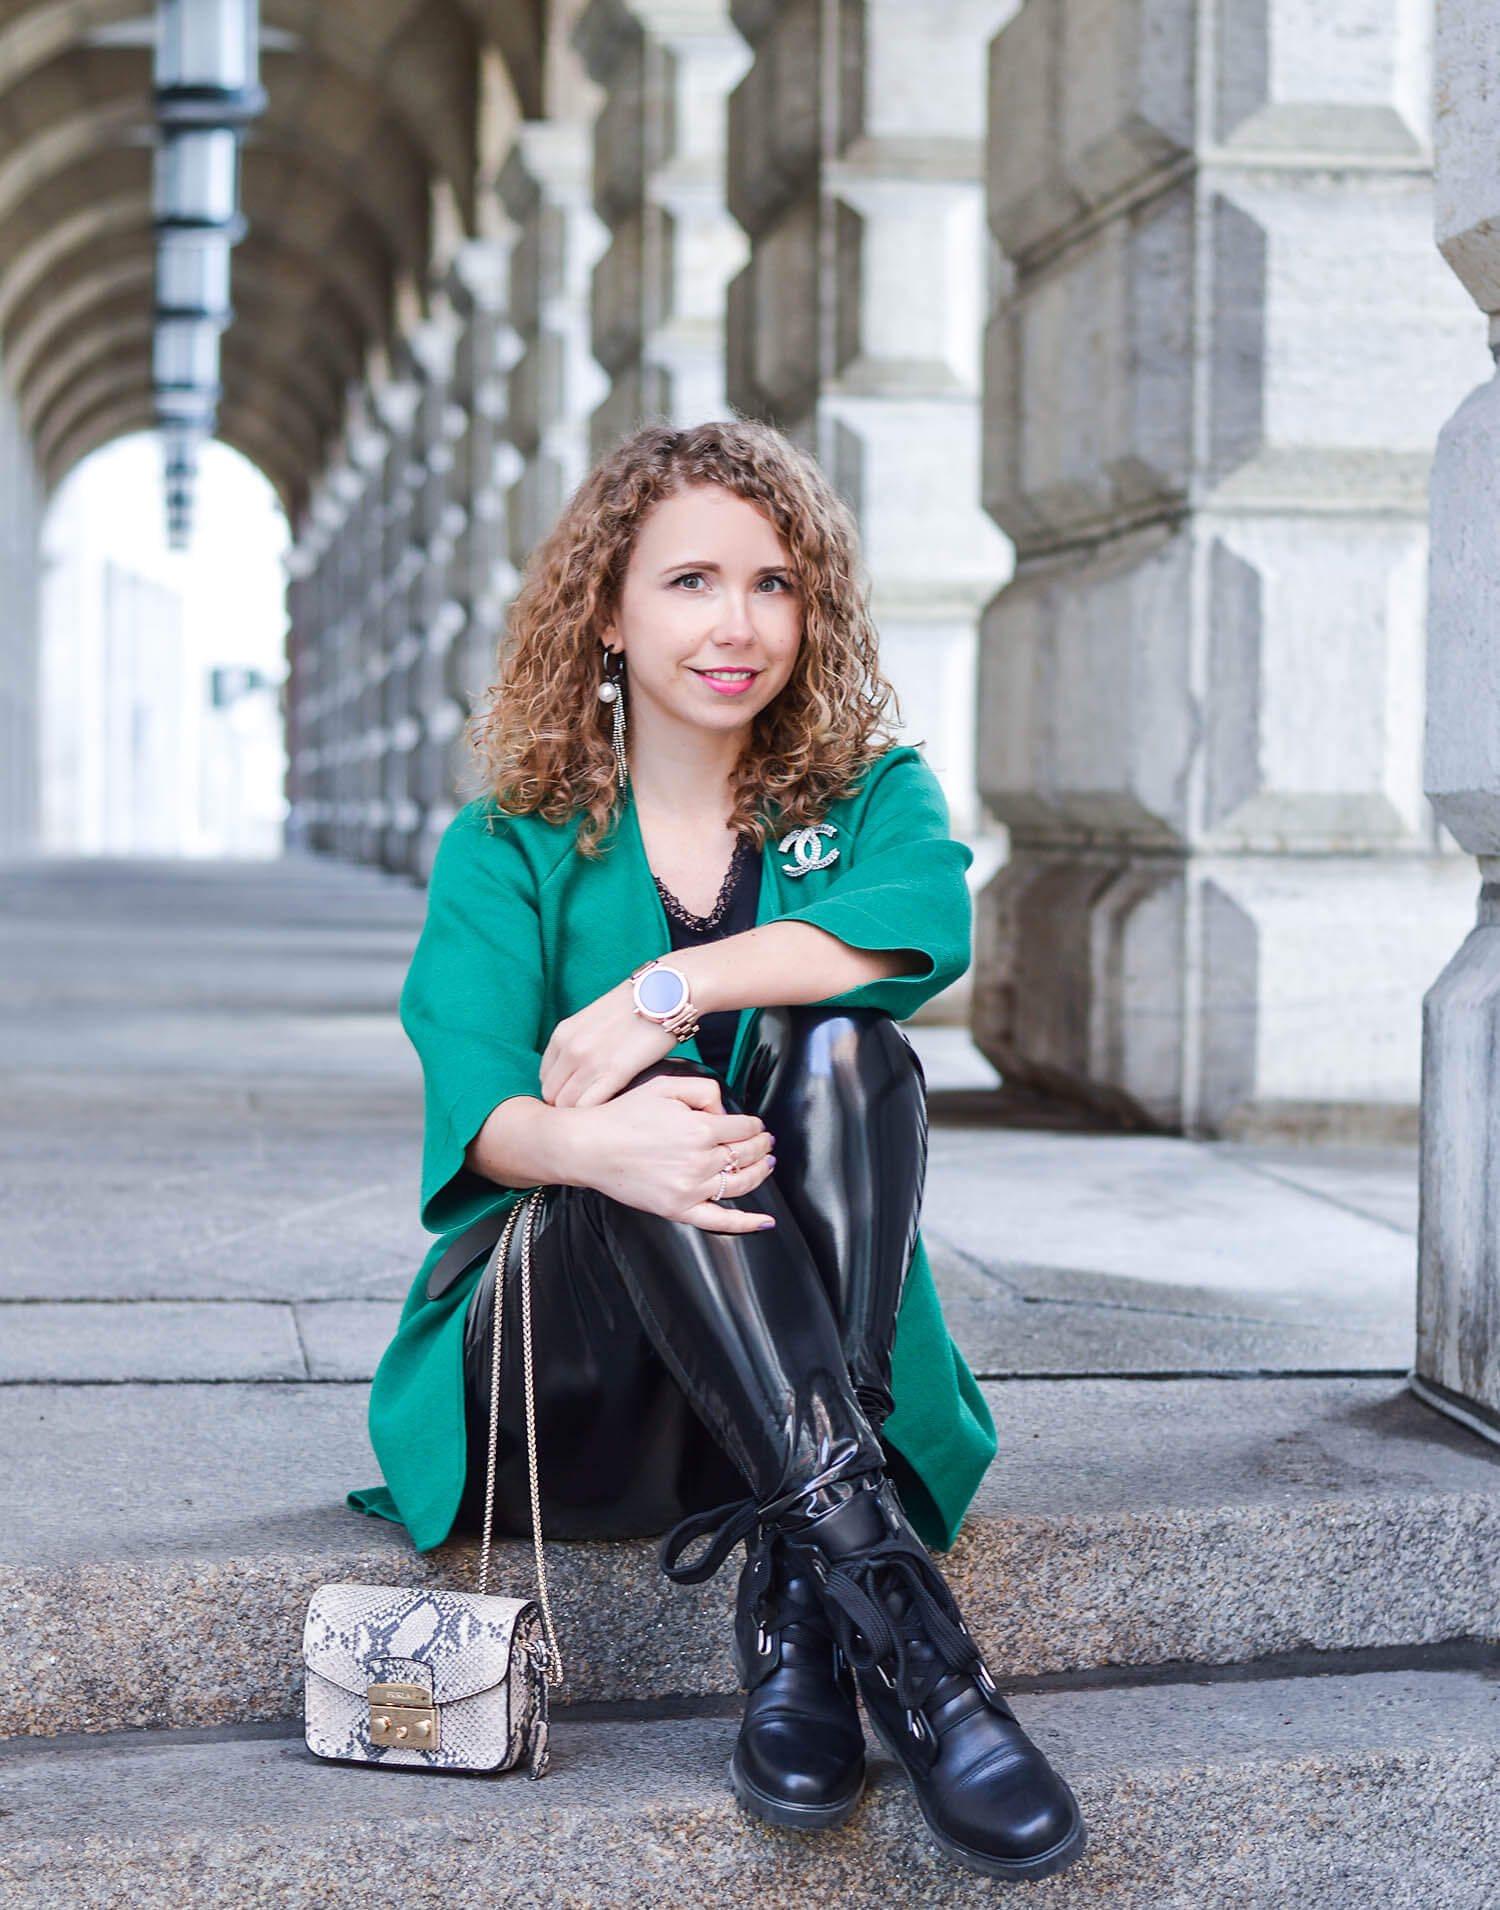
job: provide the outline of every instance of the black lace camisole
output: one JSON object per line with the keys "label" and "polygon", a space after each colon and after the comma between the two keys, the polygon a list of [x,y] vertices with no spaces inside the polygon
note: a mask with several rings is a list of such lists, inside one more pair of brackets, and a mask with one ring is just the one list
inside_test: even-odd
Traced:
{"label": "black lace camisole", "polygon": [[[656,886],[666,912],[672,950],[696,946],[755,927],[761,881],[761,857],[750,837],[740,834],[715,906],[707,916],[697,916],[688,911],[657,878]],[[723,1079],[727,1074],[739,1011],[725,1010],[703,1015],[695,1041],[705,1062]]]}

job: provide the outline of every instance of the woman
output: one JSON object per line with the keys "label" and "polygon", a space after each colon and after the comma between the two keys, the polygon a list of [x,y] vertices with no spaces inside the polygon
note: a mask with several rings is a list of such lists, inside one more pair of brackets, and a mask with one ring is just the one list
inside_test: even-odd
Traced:
{"label": "woman", "polygon": [[[748,1700],[730,1771],[739,1801],[768,1822],[811,1830],[844,1822],[865,1782],[856,1687],[944,1850],[990,1875],[1040,1878],[1073,1861],[1085,1842],[1076,1802],[1001,1699],[921,1538],[948,1545],[995,1445],[990,1416],[944,1328],[917,1229],[927,1149],[921,1067],[895,1023],[960,974],[968,961],[967,849],[951,839],[938,785],[913,748],[892,747],[874,632],[858,588],[854,526],[813,462],[767,426],[737,422],[638,431],[591,473],[536,556],[512,612],[502,675],[470,728],[489,792],[454,819],[439,850],[401,1013],[426,1075],[423,1222],[439,1233],[372,1388],[371,1434],[389,1489],[350,1496],[357,1506],[403,1521],[423,1550],[472,1517],[484,1486],[494,1292],[480,1271],[511,1203],[541,1186],[532,1277],[543,1529],[552,1538],[662,1533],[662,1568],[684,1583],[704,1579],[744,1540],[734,1646]],[[526,1531],[528,1502],[513,1242],[506,1280],[497,1519]]]}

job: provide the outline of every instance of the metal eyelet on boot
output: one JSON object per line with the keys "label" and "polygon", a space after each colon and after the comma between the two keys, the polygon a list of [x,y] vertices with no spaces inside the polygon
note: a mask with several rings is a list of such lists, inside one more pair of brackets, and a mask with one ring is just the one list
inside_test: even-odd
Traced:
{"label": "metal eyelet on boot", "polygon": [[[911,1783],[919,1809],[939,1848],[971,1870],[994,1877],[1031,1880],[1052,1875],[1077,1860],[1087,1845],[1087,1832],[1072,1791],[1022,1728],[994,1681],[931,1556],[903,1517],[886,1480],[877,1507],[892,1536],[880,1537],[868,1505],[856,1496],[795,1535],[798,1552],[819,1553],[830,1563],[823,1593],[836,1635],[859,1655],[856,1668],[867,1721]],[[895,1646],[876,1657],[863,1623],[871,1600],[883,1602],[895,1634]],[[919,1708],[903,1701],[907,1690],[932,1692]],[[942,1733],[924,1709],[929,1700],[943,1721]]]}
{"label": "metal eyelet on boot", "polygon": [[737,1654],[753,1645],[757,1663],[741,1670],[749,1692],[730,1768],[731,1785],[742,1806],[763,1820],[787,1828],[807,1831],[832,1828],[846,1821],[857,1806],[864,1787],[864,1742],[854,1684],[807,1571],[792,1568],[781,1546],[768,1541],[750,1548],[742,1576],[737,1618]]}

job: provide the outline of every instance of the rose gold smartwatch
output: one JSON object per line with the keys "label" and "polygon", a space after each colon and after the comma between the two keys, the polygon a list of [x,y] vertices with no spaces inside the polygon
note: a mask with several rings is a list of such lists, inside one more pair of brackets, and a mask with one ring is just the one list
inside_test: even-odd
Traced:
{"label": "rose gold smartwatch", "polygon": [[665,1028],[678,1043],[692,1037],[698,1029],[700,1017],[692,1002],[688,978],[678,969],[658,959],[652,959],[632,973],[634,1006],[636,1014]]}

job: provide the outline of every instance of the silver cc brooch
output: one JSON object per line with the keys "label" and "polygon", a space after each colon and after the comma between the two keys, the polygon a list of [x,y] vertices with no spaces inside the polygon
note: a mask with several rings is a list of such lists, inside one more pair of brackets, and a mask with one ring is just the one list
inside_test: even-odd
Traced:
{"label": "silver cc brooch", "polygon": [[781,852],[793,854],[794,862],[782,864],[783,871],[791,877],[800,877],[812,871],[830,866],[840,856],[837,847],[823,850],[819,839],[824,836],[834,836],[837,832],[836,826],[824,822],[793,831],[781,839],[778,846]]}

